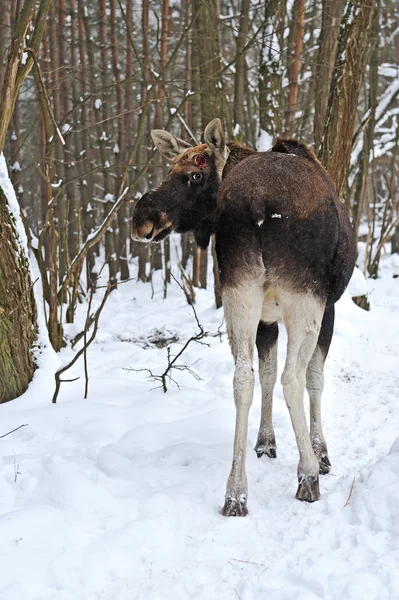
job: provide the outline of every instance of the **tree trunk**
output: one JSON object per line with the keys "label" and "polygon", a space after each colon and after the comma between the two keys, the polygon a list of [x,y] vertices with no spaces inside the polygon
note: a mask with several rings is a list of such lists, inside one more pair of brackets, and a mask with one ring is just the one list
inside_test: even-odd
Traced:
{"label": "tree trunk", "polygon": [[[32,348],[37,333],[36,320],[36,307],[33,292],[26,247],[22,238],[24,236],[23,227],[16,198],[11,186],[7,181],[7,169],[4,158],[0,156],[0,168],[2,175],[0,182],[0,358],[0,403],[10,400],[22,394],[26,389],[33,375],[34,367]],[[21,62],[24,45],[28,45],[37,53],[42,38],[44,25],[49,8],[50,0],[42,0],[37,7],[35,26],[27,43],[26,38],[36,4],[35,0],[25,0],[17,16],[9,53],[3,77],[4,81],[0,100],[0,155],[4,147],[6,133],[12,117],[19,90],[33,63],[33,59],[29,56],[26,61]],[[14,205],[11,209],[10,200]]]}
{"label": "tree trunk", "polygon": [[265,3],[264,23],[262,29],[262,43],[260,55],[259,80],[259,120],[260,130],[266,132],[273,138],[282,134],[282,104],[282,78],[283,74],[281,57],[284,53],[284,33],[286,8],[285,3],[280,0],[270,0]]}
{"label": "tree trunk", "polygon": [[[5,191],[1,186],[0,180],[0,335],[0,403],[8,401],[19,396],[26,390],[34,372],[34,364],[32,354],[32,346],[36,338],[37,331],[36,324],[36,308],[30,275],[28,260],[17,231],[16,220],[19,220],[19,226],[23,226],[19,215],[11,214]],[[6,172],[5,159],[0,157],[0,169],[2,173]]]}
{"label": "tree trunk", "polygon": [[292,136],[298,99],[299,86],[298,82],[301,65],[303,42],[305,11],[305,0],[295,0],[293,11],[290,37],[292,38],[293,46],[288,63],[288,73],[289,89],[286,114],[285,133],[288,136]]}
{"label": "tree trunk", "polygon": [[[223,119],[223,96],[221,79],[218,21],[218,0],[211,0],[205,3],[200,0],[194,0],[193,5],[194,26],[193,33],[193,48],[198,54],[200,100],[201,118],[201,128],[202,132],[210,121],[216,117]],[[203,250],[197,252],[198,268],[193,278],[203,289],[207,287],[207,262],[208,252]]]}
{"label": "tree trunk", "polygon": [[341,23],[337,55],[330,90],[326,119],[326,123],[319,154],[319,158],[332,177],[338,196],[343,196],[347,180],[359,93],[365,69],[365,64],[370,38],[370,28],[374,14],[375,0],[365,0],[361,3],[355,4],[350,0],[346,0],[345,13]]}
{"label": "tree trunk", "polygon": [[234,106],[233,110],[234,132],[234,137],[237,142],[243,143],[244,116],[244,105],[246,81],[246,74],[245,55],[244,48],[247,42],[247,38],[249,29],[249,14],[250,0],[242,0],[241,5],[241,10],[239,26],[239,31],[237,40],[235,73],[234,92]]}
{"label": "tree trunk", "polygon": [[343,8],[344,6],[344,0],[323,0],[322,5],[322,22],[319,40],[319,49],[317,54],[316,71],[316,92],[314,98],[314,133],[315,151],[318,152],[320,147],[324,128],[331,81],[335,62],[339,32]]}

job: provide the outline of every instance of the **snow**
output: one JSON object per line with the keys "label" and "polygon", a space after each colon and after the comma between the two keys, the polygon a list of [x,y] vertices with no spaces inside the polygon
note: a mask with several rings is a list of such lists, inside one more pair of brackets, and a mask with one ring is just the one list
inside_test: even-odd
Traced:
{"label": "snow", "polygon": [[[159,375],[166,367],[166,350],[144,340],[177,335],[180,340],[171,346],[174,355],[196,329],[196,322],[180,288],[173,282],[164,301],[161,274],[156,274],[153,299],[150,285],[130,281],[111,294],[101,316],[99,334],[88,352],[89,398],[83,401],[83,365],[79,362],[64,378],[81,377],[77,382],[63,383],[57,405],[52,405],[54,363],[49,360],[38,370],[26,395],[0,407],[0,436],[24,423],[28,425],[0,440],[0,565],[0,598],[7,600],[130,600],[134,599],[303,600],[392,600],[399,597],[399,400],[399,314],[398,293],[399,279],[392,278],[398,257],[382,256],[380,278],[372,283],[372,310],[366,313],[355,305],[347,292],[337,305],[336,330],[326,367],[323,403],[323,423],[333,470],[321,479],[321,501],[308,505],[295,500],[297,455],[296,444],[280,385],[276,385],[274,414],[278,459],[258,458],[253,450],[260,418],[260,389],[257,382],[249,423],[247,467],[250,516],[226,519],[219,514],[231,462],[235,414],[232,393],[233,364],[225,333],[222,310],[215,310],[212,290],[197,290],[196,311],[208,335],[208,346],[191,343],[179,362],[189,365],[202,380],[194,379],[187,370],[174,373],[180,389],[172,384],[166,395],[149,380],[147,372],[127,369],[149,369]],[[69,337],[80,331],[86,314],[86,304],[80,304],[75,325],[68,326]],[[280,329],[279,361],[281,374],[286,336]],[[74,354],[69,345],[59,355],[63,364]],[[95,296],[93,309],[99,306],[104,289]]]}
{"label": "snow", "polygon": [[61,131],[63,135],[67,134],[72,128],[72,125],[68,123],[64,123],[62,126]]}
{"label": "snow", "polygon": [[[25,258],[29,256],[27,236],[22,221],[18,201],[13,186],[9,177],[6,161],[4,155],[0,153],[0,186],[7,199],[8,209],[13,218],[16,231],[18,237],[17,241]],[[11,169],[15,168],[15,162],[14,165]]]}
{"label": "snow", "polygon": [[269,150],[273,145],[273,140],[272,136],[262,129],[261,128],[259,135],[256,145],[256,150],[260,152]]}
{"label": "snow", "polygon": [[354,272],[351,279],[349,284],[347,290],[351,297],[361,296],[368,295],[369,291],[368,287],[369,288],[367,280],[361,270],[357,267],[355,267]]}

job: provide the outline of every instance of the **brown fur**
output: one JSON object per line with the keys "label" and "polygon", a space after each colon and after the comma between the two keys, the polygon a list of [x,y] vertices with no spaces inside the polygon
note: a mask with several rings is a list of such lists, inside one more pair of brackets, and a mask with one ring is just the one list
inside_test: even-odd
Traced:
{"label": "brown fur", "polygon": [[[158,189],[147,193],[137,204],[133,217],[133,235],[159,241],[173,229],[180,232],[192,230],[200,247],[207,247],[211,233],[215,233],[222,296],[229,339],[235,363],[233,387],[237,414],[232,468],[228,480],[223,515],[247,515],[247,485],[245,471],[248,419],[254,389],[253,356],[255,342],[259,353],[259,369],[262,391],[262,412],[256,451],[258,455],[276,456],[276,446],[272,420],[272,395],[277,372],[276,349],[278,334],[277,321],[283,320],[288,334],[287,357],[282,377],[283,389],[296,437],[299,453],[297,498],[311,502],[320,498],[318,474],[329,472],[330,463],[321,425],[320,402],[323,385],[323,366],[331,340],[334,322],[334,304],[342,294],[352,273],[356,251],[350,224],[336,195],[331,179],[310,149],[295,140],[278,140],[270,152],[258,153],[234,143],[228,145],[228,160],[220,121],[214,120],[205,131],[206,144],[187,149],[181,141],[163,131],[157,131],[153,138],[165,155],[178,151],[167,177]],[[303,408],[303,398],[305,383],[309,392],[311,423],[309,432]],[[208,162],[200,168],[194,160],[198,154],[206,155]]]}

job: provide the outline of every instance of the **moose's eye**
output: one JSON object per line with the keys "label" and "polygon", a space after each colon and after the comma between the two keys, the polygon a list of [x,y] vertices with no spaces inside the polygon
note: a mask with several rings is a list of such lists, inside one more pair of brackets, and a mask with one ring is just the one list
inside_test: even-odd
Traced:
{"label": "moose's eye", "polygon": [[193,173],[191,176],[191,181],[196,182],[194,183],[199,183],[202,179],[202,173]]}

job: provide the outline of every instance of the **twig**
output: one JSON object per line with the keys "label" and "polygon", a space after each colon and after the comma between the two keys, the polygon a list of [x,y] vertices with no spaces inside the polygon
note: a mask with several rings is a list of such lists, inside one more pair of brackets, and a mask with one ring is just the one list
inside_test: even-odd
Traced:
{"label": "twig", "polygon": [[[87,333],[90,328],[91,324],[96,322],[97,316],[97,311],[94,315],[90,316],[90,314],[93,297],[96,287],[97,286],[93,285],[90,290],[90,294],[85,323],[83,334],[84,341],[83,348],[84,371],[85,375],[85,386],[84,399],[86,399],[88,394],[88,386],[89,380],[88,373],[87,350],[88,345],[87,342]],[[106,263],[104,262],[103,266],[102,266],[97,279],[101,276],[102,271]],[[109,283],[107,286],[107,291],[109,288]]]}
{"label": "twig", "polygon": [[262,563],[257,563],[249,561],[232,558],[229,559],[235,561],[244,563],[252,565],[266,567],[266,565]]}
{"label": "twig", "polygon": [[[61,383],[69,380],[61,380],[60,377],[64,372],[73,366],[80,357],[86,350],[94,340],[96,336],[98,330],[99,322],[99,318],[104,307],[106,301],[111,291],[111,287],[109,284],[105,293],[100,306],[95,314],[94,325],[93,331],[91,336],[77,353],[71,361],[65,366],[58,370],[55,374],[56,388],[53,396],[52,403],[56,403],[60,388]],[[76,378],[68,381],[74,381],[79,378]]]}
{"label": "twig", "polygon": [[[167,391],[167,381],[171,381],[179,387],[178,383],[171,377],[172,370],[182,371],[186,370],[194,377],[198,380],[201,380],[201,377],[185,364],[177,364],[177,361],[191,342],[196,342],[201,344],[205,344],[201,340],[210,334],[205,330],[200,322],[197,314],[194,305],[190,303],[199,331],[199,332],[190,337],[179,352],[178,352],[171,361],[170,346],[167,346],[167,359],[168,363],[165,371],[161,374],[154,374],[149,368],[139,369],[127,369],[127,370],[136,372],[145,371],[149,373],[149,379],[156,381],[160,381],[165,394]],[[171,276],[184,293],[184,288],[171,272]]]}
{"label": "twig", "polygon": [[345,504],[344,507],[345,508],[350,502],[351,497],[354,489],[355,482],[355,478],[354,476],[352,483],[349,495]]}
{"label": "twig", "polygon": [[0,438],[3,438],[20,429],[23,427],[25,427],[29,425],[27,424],[23,424],[18,427],[12,430],[5,434],[1,435],[0,434]]}

